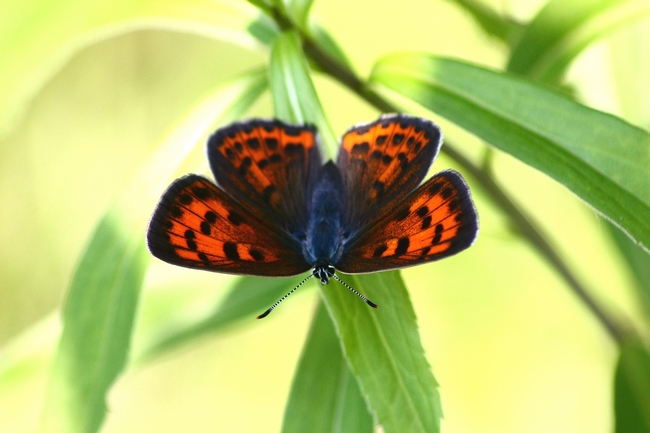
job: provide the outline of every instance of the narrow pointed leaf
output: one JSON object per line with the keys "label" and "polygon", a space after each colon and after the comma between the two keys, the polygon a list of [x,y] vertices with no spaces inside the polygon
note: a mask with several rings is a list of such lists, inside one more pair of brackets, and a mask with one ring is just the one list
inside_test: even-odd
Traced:
{"label": "narrow pointed leaf", "polygon": [[615,29],[639,19],[650,17],[650,4],[645,0],[552,0],[545,5],[529,25],[527,25],[512,53],[507,68],[508,70],[543,82],[554,83],[560,79],[573,59],[585,48],[594,41]]}
{"label": "narrow pointed leaf", "polygon": [[288,121],[298,123],[310,123],[315,124],[324,143],[332,156],[337,146],[338,141],[332,132],[313,85],[307,63],[302,52],[300,41],[295,32],[286,32],[276,39],[271,52],[270,71],[270,84],[273,97],[275,117]]}
{"label": "narrow pointed leaf", "polygon": [[252,48],[258,46],[258,42],[247,31],[247,26],[255,20],[257,11],[243,1],[238,4],[225,1],[205,2],[194,0],[174,0],[163,2],[155,0],[130,1],[126,0],[91,2],[76,0],[59,0],[55,6],[40,2],[14,2],[2,11],[3,35],[0,39],[0,50],[3,56],[3,66],[0,70],[0,134],[8,132],[28,102],[69,59],[85,47],[101,40],[131,31],[155,28],[196,33]]}
{"label": "narrow pointed leaf", "polygon": [[288,9],[291,15],[293,22],[300,28],[305,30],[308,29],[309,18],[309,14],[311,7],[313,3],[313,0],[290,0],[289,2]]}
{"label": "narrow pointed leaf", "polygon": [[235,323],[245,321],[253,321],[256,317],[293,288],[305,277],[303,276],[288,278],[275,278],[243,277],[239,278],[225,299],[218,305],[213,314],[194,322],[155,342],[141,357],[138,361],[140,365],[156,356],[164,354],[182,345],[189,344],[206,335],[220,331]]}
{"label": "narrow pointed leaf", "polygon": [[[427,361],[420,341],[414,312],[405,287],[398,272],[358,276],[348,279],[353,287],[386,307],[375,311],[334,281],[322,288],[324,299],[342,344],[344,353],[375,418],[381,425],[385,433],[438,432],[442,411],[437,385]],[[321,128],[319,123],[325,120],[296,36],[290,33],[277,38],[271,57],[271,86],[276,114],[281,115],[287,120],[305,119],[314,123]]]}
{"label": "narrow pointed leaf", "polygon": [[452,2],[467,11],[486,33],[499,39],[508,44],[510,44],[519,37],[522,30],[522,26],[506,16],[500,14],[489,6],[483,0],[452,0]]}
{"label": "narrow pointed leaf", "polygon": [[615,433],[650,433],[650,354],[645,346],[637,342],[631,341],[623,346],[620,355],[616,370],[614,389]]}
{"label": "narrow pointed leaf", "polygon": [[491,144],[550,176],[563,184],[647,250],[650,246],[650,134],[614,116],[591,109],[555,93],[511,76],[452,60],[417,54],[396,54],[382,59],[375,65],[371,80],[403,95],[456,123]]}
{"label": "narrow pointed leaf", "polygon": [[376,419],[386,433],[401,432],[412,432],[427,433],[440,431],[440,420],[442,416],[441,403],[436,381],[424,353],[420,339],[415,314],[399,271],[345,277],[349,284],[380,305],[379,309],[371,309],[343,287],[331,284],[325,287],[323,291],[327,306],[335,324],[347,358]]}
{"label": "narrow pointed leaf", "polygon": [[64,327],[55,363],[55,374],[51,386],[42,431],[53,432],[97,432],[106,414],[106,393],[126,363],[130,337],[140,289],[145,274],[148,257],[144,243],[130,230],[121,212],[116,208],[104,217],[97,228],[75,273],[67,299],[63,316]]}
{"label": "narrow pointed leaf", "polygon": [[290,396],[286,407],[282,433],[300,433],[304,432],[319,433],[373,433],[373,422],[360,391],[355,377],[350,371],[346,360],[343,356],[342,350],[332,322],[324,305],[321,303],[316,314],[293,382]]}
{"label": "narrow pointed leaf", "polygon": [[106,414],[106,396],[117,377],[126,365],[134,319],[140,290],[149,258],[144,242],[146,223],[160,193],[165,187],[159,183],[171,176],[186,154],[195,146],[196,140],[206,133],[219,115],[227,119],[252,103],[265,87],[265,75],[258,72],[233,83],[201,104],[167,138],[148,162],[127,185],[119,199],[101,220],[77,268],[66,300],[63,317],[63,331],[58,347],[41,425],[42,432],[90,433],[98,431]]}

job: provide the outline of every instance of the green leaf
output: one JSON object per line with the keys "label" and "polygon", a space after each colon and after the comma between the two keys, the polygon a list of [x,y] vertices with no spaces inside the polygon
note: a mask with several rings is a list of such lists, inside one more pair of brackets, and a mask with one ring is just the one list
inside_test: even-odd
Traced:
{"label": "green leaf", "polygon": [[344,357],[332,322],[324,305],[320,303],[311,328],[293,383],[283,422],[283,433],[300,433],[304,432],[317,433],[360,433],[373,431],[373,421],[359,388],[356,379],[352,374]]}
{"label": "green leaf", "polygon": [[478,0],[450,0],[468,12],[486,33],[495,37],[510,45],[517,39],[522,30],[522,25],[513,20],[501,15],[482,1]]}
{"label": "green leaf", "polygon": [[195,33],[230,42],[253,49],[259,45],[246,29],[256,17],[257,11],[243,2],[236,3],[225,1],[206,2],[195,0],[174,0],[162,2],[155,0],[132,1],[128,0],[89,2],[78,0],[60,0],[51,4],[39,1],[12,1],[10,7],[3,8],[0,16],[3,32],[0,42],[3,64],[0,70],[0,135],[8,132],[31,99],[67,61],[84,48],[101,40],[131,31],[155,28]]}
{"label": "green leaf", "polygon": [[49,397],[42,431],[53,432],[98,432],[106,411],[105,396],[114,381],[125,365],[139,293],[145,273],[148,256],[142,239],[130,233],[122,215],[118,210],[112,210],[102,219],[91,240],[75,273],[66,302],[63,317],[64,326],[55,363],[55,379],[51,384],[50,397],[54,393],[59,400]]}
{"label": "green leaf", "polygon": [[317,126],[320,135],[331,155],[338,147],[338,141],[334,135],[320,103],[310,76],[309,68],[302,52],[299,38],[295,32],[286,32],[277,38],[272,48],[269,70],[270,74],[270,82],[273,98],[275,116],[281,119],[296,123],[311,123]]}
{"label": "green leaf", "polygon": [[322,51],[326,53],[332,58],[348,69],[352,70],[353,66],[349,59],[343,50],[333,37],[327,32],[327,30],[315,23],[310,27],[310,34],[313,39],[313,41]]}
{"label": "green leaf", "polygon": [[[345,355],[374,414],[386,433],[401,432],[437,432],[442,414],[437,385],[426,359],[419,337],[415,316],[405,287],[398,272],[355,276],[349,280],[354,288],[367,295],[374,301],[385,303],[387,309],[373,310],[344,288],[334,282],[321,288],[325,301],[342,343]],[[286,33],[276,40],[271,57],[271,86],[276,114],[287,120],[300,121],[305,120],[314,122],[323,133],[321,123],[326,122],[301,51],[298,38],[292,33]]]}
{"label": "green leaf", "polygon": [[636,289],[638,301],[645,314],[646,321],[650,324],[650,255],[644,250],[634,243],[619,230],[610,224],[606,224],[608,228],[625,259],[628,266],[636,283],[633,287]]}
{"label": "green leaf", "polygon": [[106,396],[117,376],[125,368],[137,302],[149,258],[144,241],[147,219],[164,187],[160,183],[170,177],[187,154],[215,122],[215,116],[228,121],[252,104],[266,87],[265,73],[258,72],[247,75],[223,88],[197,106],[162,142],[145,166],[128,183],[119,199],[106,214],[98,226],[77,268],[66,300],[63,318],[63,330],[56,356],[41,427],[43,432],[94,432],[99,430],[106,412]]}
{"label": "green leaf", "polygon": [[291,16],[293,22],[300,28],[304,30],[308,29],[309,17],[309,13],[314,0],[289,0],[288,5],[288,10]]}
{"label": "green leaf", "polygon": [[552,0],[545,5],[531,23],[526,27],[512,53],[507,68],[510,71],[542,82],[555,83],[561,79],[567,67],[578,54],[591,43],[617,28],[650,15],[650,4],[644,0]]}
{"label": "green leaf", "polygon": [[650,354],[645,346],[632,340],[622,347],[618,363],[616,368],[614,389],[615,429],[616,433],[650,433]]}
{"label": "green leaf", "polygon": [[338,285],[330,284],[323,289],[326,304],[335,324],[344,349],[345,355],[378,422],[386,433],[401,432],[439,432],[442,415],[441,403],[436,381],[426,359],[420,339],[415,315],[406,288],[398,271],[350,276],[344,279],[352,286],[380,305],[379,309],[370,308],[344,288]]}
{"label": "green leaf", "polygon": [[215,309],[214,313],[168,335],[155,342],[138,361],[139,365],[157,356],[161,355],[182,345],[189,344],[206,335],[222,330],[235,323],[244,320],[252,320],[285,294],[295,287],[305,276],[288,278],[273,278],[245,277],[239,278],[224,301]]}
{"label": "green leaf", "polygon": [[370,80],[410,98],[456,123],[484,140],[559,181],[634,239],[647,250],[650,245],[650,134],[615,117],[586,107],[560,95],[510,76],[452,60],[417,54],[396,54],[382,59],[375,66]]}

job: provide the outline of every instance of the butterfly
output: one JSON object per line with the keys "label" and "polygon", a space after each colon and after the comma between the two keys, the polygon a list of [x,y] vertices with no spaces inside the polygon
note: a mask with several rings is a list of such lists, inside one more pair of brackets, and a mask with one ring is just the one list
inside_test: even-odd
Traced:
{"label": "butterfly", "polygon": [[343,135],[337,159],[323,164],[316,129],[310,125],[294,125],[278,120],[255,119],[235,123],[217,130],[207,141],[207,158],[218,186],[205,177],[189,174],[174,181],[164,193],[151,218],[147,233],[148,248],[155,257],[173,265],[231,274],[265,276],[292,276],[312,270],[310,275],[258,318],[264,317],[309,278],[316,277],[324,284],[335,278],[374,308],[378,306],[338,278],[335,271],[353,274],[403,268],[445,258],[468,248],[478,236],[478,217],[467,183],[457,171],[444,170],[422,183],[442,144],[442,132],[436,124],[424,119],[401,114],[382,115],[378,120],[354,126]]}

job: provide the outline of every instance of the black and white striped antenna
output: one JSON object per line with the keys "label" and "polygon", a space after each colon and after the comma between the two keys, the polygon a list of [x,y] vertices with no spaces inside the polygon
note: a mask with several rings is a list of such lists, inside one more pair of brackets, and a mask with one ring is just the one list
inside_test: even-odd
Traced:
{"label": "black and white striped antenna", "polygon": [[[261,319],[267,316],[283,301],[293,293],[301,286],[307,281],[313,277],[318,275],[324,285],[330,280],[327,278],[322,278],[322,272],[318,268],[314,268],[311,275],[307,277],[302,281],[294,288],[277,301],[269,308],[263,313],[258,316],[257,315],[257,319]],[[350,286],[342,280],[332,271],[330,274],[328,271],[328,275],[332,277],[345,287],[355,294],[360,298],[368,305],[373,308],[379,308],[379,306],[371,301],[366,297]]]}

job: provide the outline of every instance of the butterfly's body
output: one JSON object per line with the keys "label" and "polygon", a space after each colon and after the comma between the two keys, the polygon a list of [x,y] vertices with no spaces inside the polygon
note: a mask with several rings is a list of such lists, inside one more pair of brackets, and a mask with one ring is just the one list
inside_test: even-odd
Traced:
{"label": "butterfly's body", "polygon": [[323,168],[316,184],[310,196],[309,206],[311,210],[309,214],[309,220],[305,238],[302,243],[303,247],[303,255],[306,261],[313,267],[331,265],[335,266],[343,251],[345,240],[345,232],[342,219],[345,204],[341,176],[335,164],[330,161]]}
{"label": "butterfly's body", "polygon": [[189,175],[175,181],[163,196],[150,222],[147,237],[149,248],[153,255],[172,264],[219,272],[247,275],[274,276],[294,275],[310,270],[325,285],[335,274],[335,269],[348,273],[362,273],[401,268],[450,256],[470,246],[478,233],[478,219],[466,184],[459,174],[450,170],[439,173],[420,186],[442,143],[442,134],[436,125],[423,119],[401,115],[390,115],[368,124],[355,126],[344,135],[336,161],[322,164],[314,127],[290,125],[276,120],[254,120],[230,125],[215,132],[208,141],[208,158],[219,187],[198,175]]}

